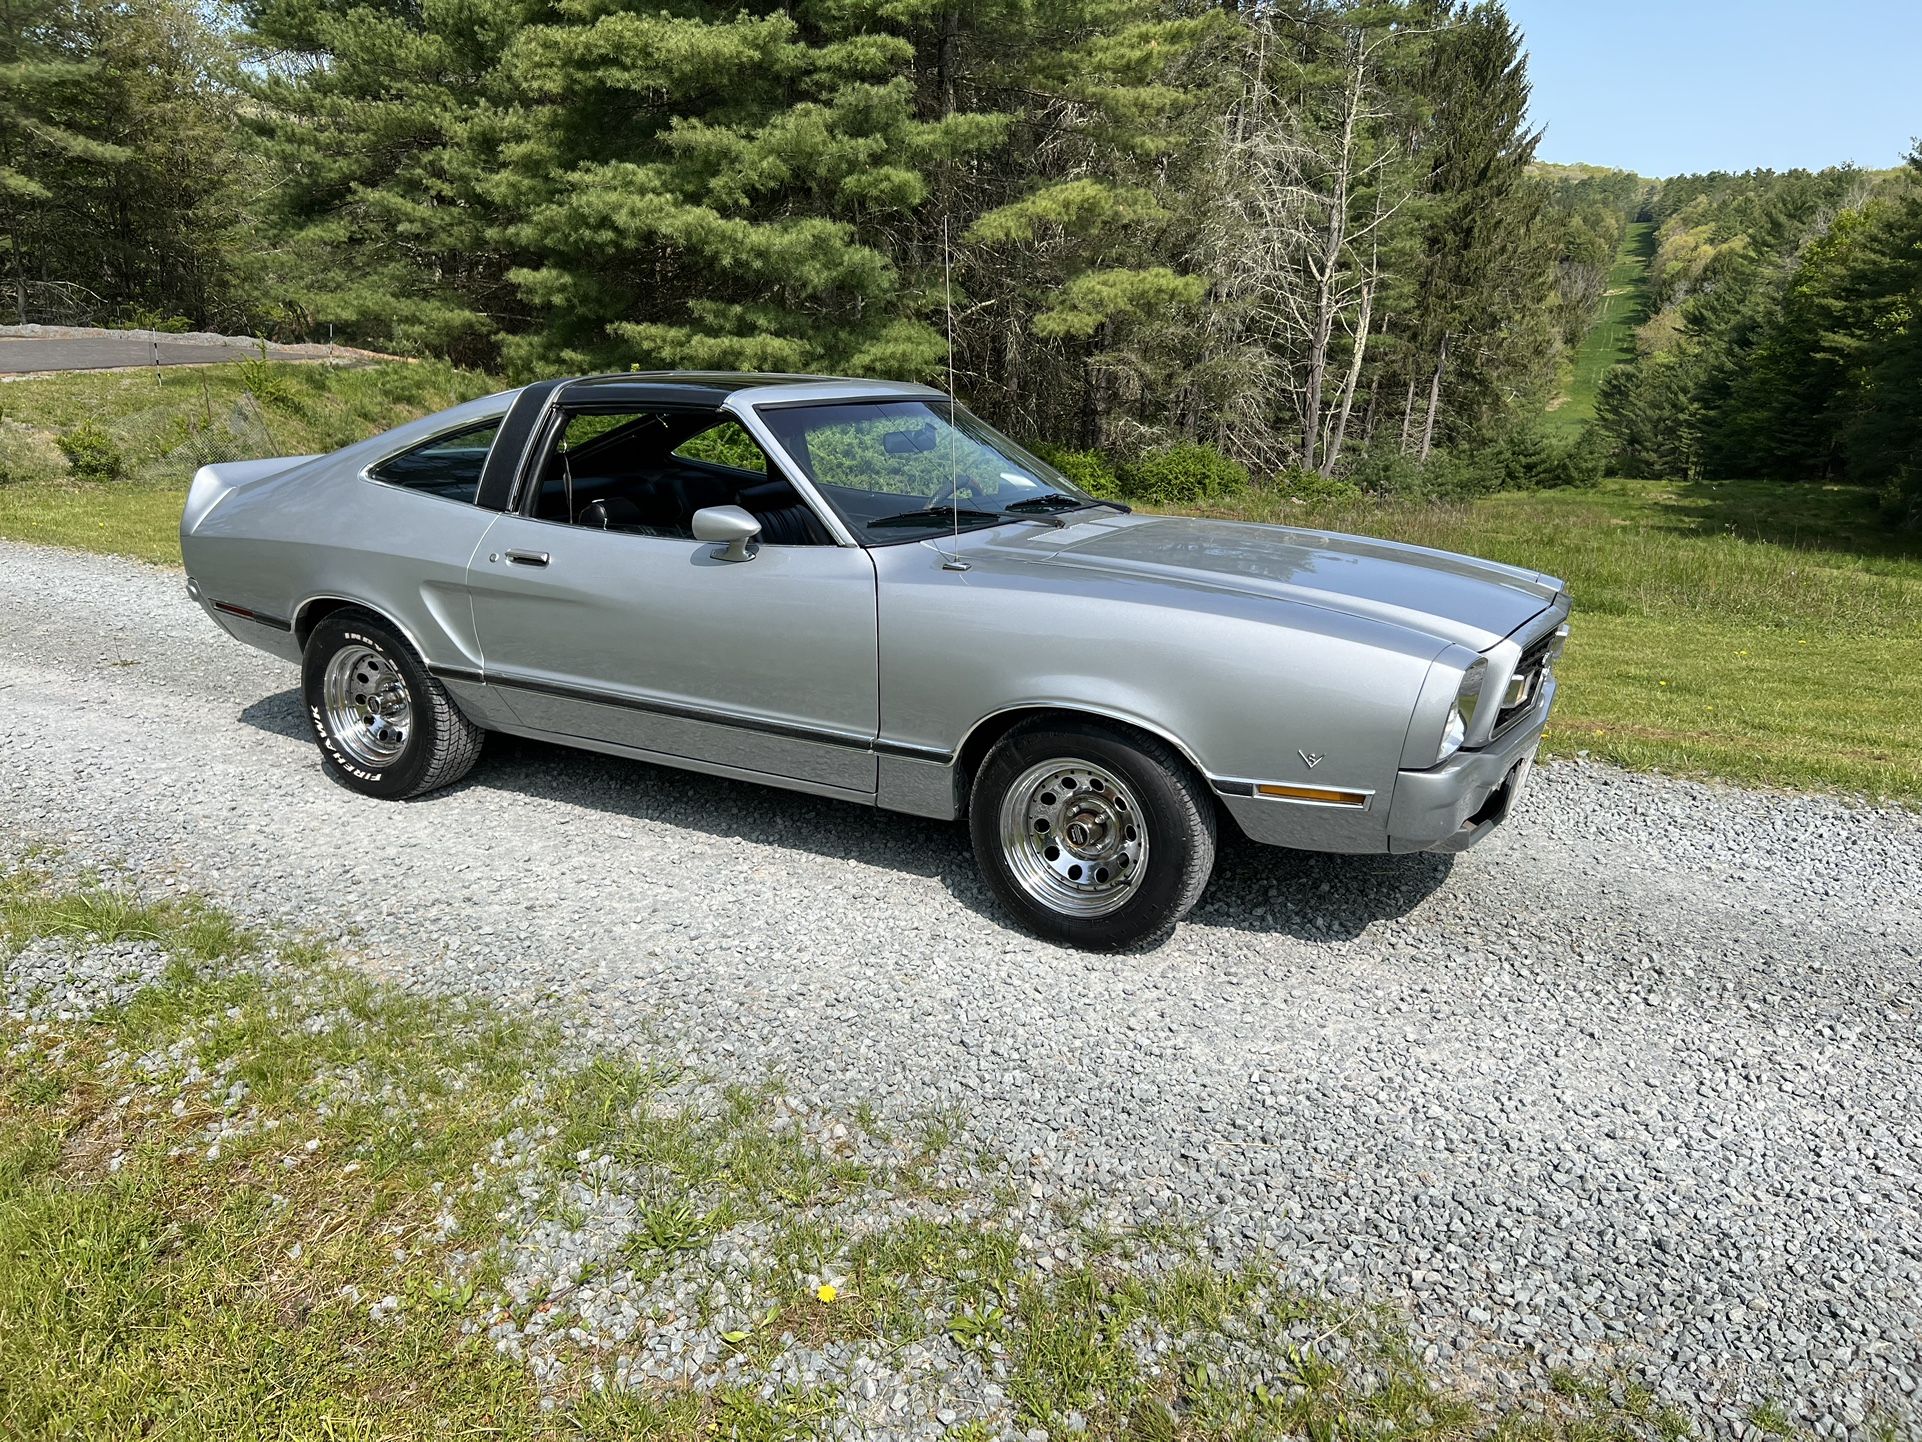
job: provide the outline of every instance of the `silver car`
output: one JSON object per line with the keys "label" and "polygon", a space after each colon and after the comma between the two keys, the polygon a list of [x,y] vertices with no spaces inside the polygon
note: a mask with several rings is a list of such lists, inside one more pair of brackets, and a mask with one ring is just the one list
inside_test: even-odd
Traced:
{"label": "silver car", "polygon": [[369,797],[412,798],[461,778],[493,730],[969,824],[980,868],[1005,907],[1041,935],[1092,949],[1145,946],[1165,938],[1204,890],[1223,823],[1268,844],[1342,853],[1463,850],[1501,822],[1522,789],[1550,710],[1570,603],[1560,581],[1531,571],[1409,546],[1279,527],[1146,515],[1092,497],[940,392],[916,385],[797,376],[671,373],[551,380],[455,407],[332,454],[205,466],[193,480],[180,529],[190,595],[233,637],[295,662],[326,771]]}

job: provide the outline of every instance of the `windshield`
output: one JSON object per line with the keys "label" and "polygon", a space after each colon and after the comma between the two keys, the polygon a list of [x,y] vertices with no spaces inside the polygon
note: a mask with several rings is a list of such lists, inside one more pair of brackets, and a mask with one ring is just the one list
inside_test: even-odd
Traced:
{"label": "windshield", "polygon": [[877,400],[766,408],[759,412],[794,460],[864,544],[886,544],[949,531],[1026,520],[1100,504],[1074,487],[1064,476],[957,405],[940,399]]}

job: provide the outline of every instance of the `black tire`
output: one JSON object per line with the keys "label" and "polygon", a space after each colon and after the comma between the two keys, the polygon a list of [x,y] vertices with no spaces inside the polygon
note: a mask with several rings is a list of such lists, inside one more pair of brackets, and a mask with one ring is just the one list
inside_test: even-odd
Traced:
{"label": "black tire", "polygon": [[[1029,929],[1046,938],[1083,949],[1104,951],[1147,948],[1163,943],[1201,896],[1213,868],[1216,846],[1216,808],[1206,786],[1180,754],[1158,738],[1115,724],[1064,716],[1020,726],[995,744],[977,771],[970,791],[969,823],[978,865],[997,899]],[[1074,885],[1052,873],[1082,855],[1056,847],[1038,881],[1023,881],[1021,868],[1043,866],[1042,852],[1022,857],[1024,845],[1004,836],[1004,806],[1025,839],[1031,813],[1046,804],[1051,824],[1061,822],[1074,794],[1090,799],[1100,814],[1093,826],[1079,825],[1079,840],[1094,838],[1089,856],[1107,857],[1114,870],[1088,871],[1088,887],[1099,874],[1105,895],[1071,895],[1082,882],[1079,867]],[[1122,878],[1129,859],[1100,848],[1120,842],[1119,821],[1145,817],[1140,870]],[[1101,914],[1079,914],[1071,907],[1108,906]],[[1084,813],[1076,813],[1060,835],[1064,838]]]}
{"label": "black tire", "polygon": [[[365,609],[347,608],[327,614],[315,627],[303,651],[302,682],[307,712],[328,776],[356,792],[384,799],[408,799],[448,785],[465,776],[479,756],[485,732],[463,715],[441,684],[429,674],[406,640],[388,623]],[[390,758],[370,751],[375,742],[364,724],[349,731],[334,720],[340,708],[329,708],[326,677],[338,657],[349,672],[356,660],[390,687],[395,679],[404,690],[406,726],[388,726],[380,744],[394,748]],[[374,725],[386,724],[368,713]]]}

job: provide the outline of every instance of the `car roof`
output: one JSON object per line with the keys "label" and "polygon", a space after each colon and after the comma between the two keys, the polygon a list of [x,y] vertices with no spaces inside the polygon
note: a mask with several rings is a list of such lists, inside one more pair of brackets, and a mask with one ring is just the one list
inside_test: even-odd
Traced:
{"label": "car roof", "polygon": [[558,399],[565,404],[687,404],[717,407],[736,394],[755,403],[845,399],[859,397],[918,397],[942,394],[929,387],[913,383],[860,378],[781,373],[664,371],[656,372],[621,372],[584,376],[562,383]]}

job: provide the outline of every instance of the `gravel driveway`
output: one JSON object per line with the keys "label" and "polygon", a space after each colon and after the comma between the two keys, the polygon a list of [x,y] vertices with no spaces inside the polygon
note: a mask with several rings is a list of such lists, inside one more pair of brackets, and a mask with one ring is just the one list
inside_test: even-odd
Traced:
{"label": "gravel driveway", "polygon": [[1226,1253],[1267,1246],[1301,1277],[1405,1306],[1442,1372],[1505,1389],[1558,1365],[1624,1362],[1703,1420],[1733,1423],[1770,1397],[1827,1432],[1881,1414],[1922,1421],[1922,1130],[1917,1044],[1922,991],[1922,817],[1567,765],[1544,767],[1516,821],[1464,858],[1321,858],[1230,844],[1205,900],[1168,946],[1142,958],[1097,958],[1039,944],[1005,925],[976,879],[962,828],[497,738],[467,784],[407,806],[366,802],[323,780],[286,667],[222,638],[188,601],[178,572],[0,543],[0,804],[13,832],[180,877],[254,913],[356,933],[370,962],[431,987],[471,987],[532,1006],[563,998],[594,1039],[652,1039],[723,1075],[782,1071],[808,1097],[900,1114],[956,1108],[972,1141],[1015,1159],[1048,1186],[1198,1219]]}

